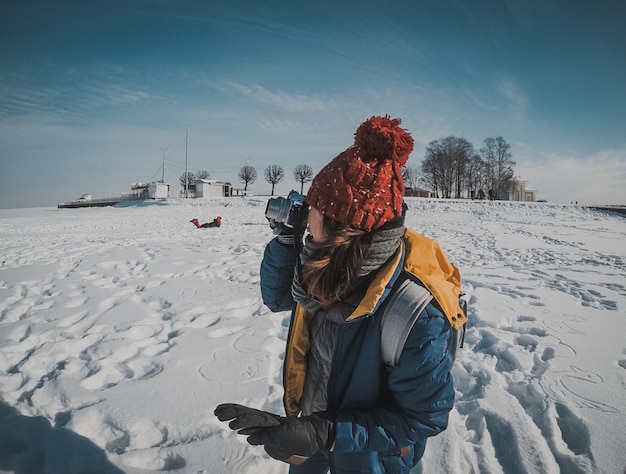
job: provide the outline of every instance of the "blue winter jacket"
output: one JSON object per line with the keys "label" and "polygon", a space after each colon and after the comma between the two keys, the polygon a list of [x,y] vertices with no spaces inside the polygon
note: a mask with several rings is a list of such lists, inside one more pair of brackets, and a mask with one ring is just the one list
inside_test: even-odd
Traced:
{"label": "blue winter jacket", "polygon": [[[458,327],[465,321],[458,303],[460,288],[460,273],[447,259],[437,242],[406,229],[402,245],[394,257],[378,271],[356,310],[339,326],[328,385],[328,413],[336,419],[335,443],[330,454],[331,472],[405,473],[415,466],[423,454],[427,438],[436,435],[447,428],[448,414],[454,404],[454,390],[451,375],[452,357],[450,353],[451,326]],[[306,358],[309,345],[309,313],[292,301],[291,288],[297,255],[293,246],[285,245],[274,239],[266,247],[261,267],[261,289],[264,302],[272,311],[293,310],[284,361],[284,404],[287,415],[297,416],[306,374]],[[412,273],[435,297],[420,316],[410,333],[397,366],[388,372],[382,361],[380,324],[383,302],[393,290],[393,280],[407,273]]]}

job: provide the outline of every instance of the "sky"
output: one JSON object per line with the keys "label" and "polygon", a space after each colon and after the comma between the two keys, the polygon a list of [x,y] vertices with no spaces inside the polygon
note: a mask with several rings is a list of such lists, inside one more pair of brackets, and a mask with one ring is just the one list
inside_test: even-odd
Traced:
{"label": "sky", "polygon": [[91,193],[94,198],[117,196],[129,190],[131,183],[165,179],[176,192],[183,171],[207,170],[211,177],[243,188],[236,175],[244,164],[255,167],[259,179],[248,187],[255,194],[268,194],[272,186],[262,176],[267,165],[282,165],[287,176],[276,188],[277,195],[300,187],[293,178],[293,167],[306,163],[316,172],[352,143],[357,125],[374,114],[399,117],[416,142],[408,165],[420,168],[428,142],[452,135],[467,139],[479,150],[485,138],[501,136],[511,145],[516,175],[548,203],[626,204],[626,38],[624,2],[494,0],[468,3],[462,0],[335,1],[187,0],[54,0],[4,0],[0,6],[0,208],[46,207]]}

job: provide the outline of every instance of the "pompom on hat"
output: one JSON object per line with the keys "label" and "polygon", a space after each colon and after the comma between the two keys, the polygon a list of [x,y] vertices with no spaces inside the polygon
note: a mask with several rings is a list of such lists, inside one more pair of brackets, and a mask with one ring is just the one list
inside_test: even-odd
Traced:
{"label": "pompom on hat", "polygon": [[401,215],[405,189],[401,171],[405,165],[413,148],[414,141],[408,132],[400,127],[401,119],[392,119],[388,116],[374,116],[361,124],[355,134],[354,145],[342,152],[321,170],[315,177],[312,182],[306,198],[307,203],[321,213],[347,225],[367,231],[377,229],[389,221]]}

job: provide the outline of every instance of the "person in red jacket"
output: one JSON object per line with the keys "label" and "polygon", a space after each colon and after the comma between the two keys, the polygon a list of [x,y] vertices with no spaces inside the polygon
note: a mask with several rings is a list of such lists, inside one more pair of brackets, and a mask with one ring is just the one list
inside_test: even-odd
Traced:
{"label": "person in red jacket", "polygon": [[220,227],[221,225],[221,218],[222,217],[218,216],[212,221],[213,222],[200,224],[198,219],[196,218],[192,219],[190,222],[194,224],[197,228],[203,228]]}
{"label": "person in red jacket", "polygon": [[[350,473],[408,473],[422,457],[427,439],[445,430],[454,401],[452,370],[453,329],[464,323],[459,302],[460,275],[436,242],[404,228],[404,187],[401,170],[413,148],[413,138],[400,126],[401,120],[375,116],[364,122],[356,131],[354,145],[338,155],[315,176],[305,200],[309,208],[305,241],[293,228],[271,221],[276,236],[266,247],[260,271],[262,300],[273,311],[293,310],[284,359],[284,416],[233,403],[220,404],[214,412],[220,421],[230,421],[229,427],[248,437],[249,444],[262,446],[271,457],[291,463],[290,474]],[[390,368],[381,357],[381,319],[392,298],[414,284],[425,287],[433,296],[408,333],[397,364]],[[409,300],[404,308],[418,307]]]}

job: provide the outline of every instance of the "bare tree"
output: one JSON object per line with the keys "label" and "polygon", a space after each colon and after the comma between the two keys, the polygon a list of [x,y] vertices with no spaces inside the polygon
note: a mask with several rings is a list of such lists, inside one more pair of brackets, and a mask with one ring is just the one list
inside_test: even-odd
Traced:
{"label": "bare tree", "polygon": [[434,191],[438,197],[468,197],[472,198],[482,195],[481,191],[489,191],[490,198],[499,199],[515,185],[514,168],[515,163],[512,159],[509,144],[501,137],[485,139],[482,147],[477,154],[472,144],[467,139],[452,136],[429,142],[421,168],[422,174],[419,180],[422,185]]}
{"label": "bare tree", "polygon": [[405,187],[409,190],[414,191],[418,189],[420,178],[420,173],[418,168],[415,164],[404,168],[401,171]]}
{"label": "bare tree", "polygon": [[430,142],[427,147],[425,159],[422,163],[422,182],[433,189],[438,196],[447,198],[451,198],[454,192],[457,198],[461,197],[465,173],[465,169],[470,158],[473,154],[473,145],[465,139],[453,136],[449,136],[441,139]]}
{"label": "bare tree", "polygon": [[485,174],[485,170],[486,168],[485,163],[478,154],[474,154],[469,161],[466,170],[466,182],[469,193],[469,197],[472,199],[479,197],[479,191],[486,187]]}
{"label": "bare tree", "polygon": [[494,138],[486,138],[483,143],[483,147],[479,150],[485,164],[486,174],[486,184],[495,200],[501,198],[502,194],[509,191],[515,183],[514,169],[515,163],[512,159],[512,154],[510,151],[510,145],[500,136]]}
{"label": "bare tree", "polygon": [[461,198],[463,193],[463,189],[467,188],[466,175],[466,170],[471,158],[475,154],[473,145],[467,139],[455,137],[452,148],[453,157],[453,161],[455,168],[455,172],[456,198]]}
{"label": "bare tree", "polygon": [[240,182],[244,184],[244,194],[247,194],[247,187],[249,183],[251,184],[255,182],[257,178],[257,172],[255,168],[248,165],[244,165],[240,170],[238,176]]}
{"label": "bare tree", "polygon": [[431,189],[438,198],[440,190],[440,178],[436,158],[433,153],[429,153],[427,148],[427,153],[422,163],[421,168],[422,174],[420,178],[420,183],[427,189]]}
{"label": "bare tree", "polygon": [[196,177],[197,180],[206,179],[210,179],[211,177],[209,172],[205,170],[201,170],[197,172]]}
{"label": "bare tree", "polygon": [[485,166],[485,186],[490,190],[489,196],[491,200],[494,188],[496,185],[495,173],[496,163],[495,140],[492,138],[486,138],[483,142],[483,147],[479,151]]}
{"label": "bare tree", "polygon": [[180,183],[183,188],[184,189],[189,190],[196,180],[197,179],[194,173],[190,172],[185,173],[187,174],[183,173],[180,177]]}
{"label": "bare tree", "polygon": [[508,192],[516,185],[515,173],[514,170],[515,162],[512,158],[512,154],[510,151],[510,145],[500,136],[495,138],[496,146],[496,170],[495,174],[497,178],[498,187],[496,188],[498,192],[497,196],[500,197],[501,193]]}
{"label": "bare tree", "polygon": [[284,170],[281,166],[277,165],[269,165],[264,171],[266,181],[272,185],[272,189],[271,194],[273,197],[274,193],[275,184],[281,182],[284,178]]}
{"label": "bare tree", "polygon": [[293,175],[295,180],[301,184],[301,189],[300,194],[303,194],[303,187],[304,183],[310,182],[313,178],[314,174],[312,168],[306,164],[302,164],[296,166],[293,171]]}

